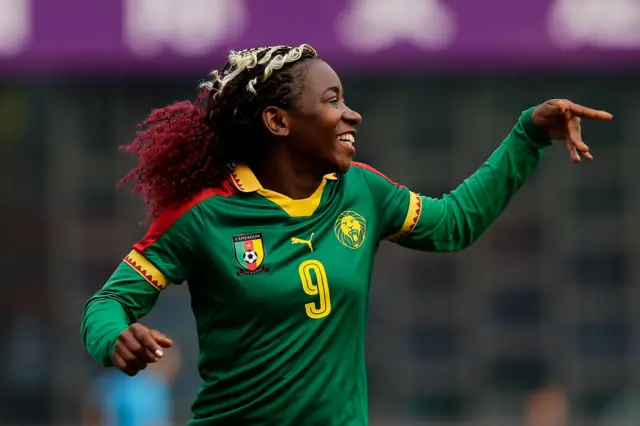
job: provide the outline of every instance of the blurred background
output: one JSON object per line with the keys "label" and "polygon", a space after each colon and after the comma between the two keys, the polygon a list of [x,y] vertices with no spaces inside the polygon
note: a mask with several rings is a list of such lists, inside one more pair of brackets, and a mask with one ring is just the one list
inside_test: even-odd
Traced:
{"label": "blurred background", "polygon": [[[223,63],[228,50],[267,45],[310,43],[341,73],[349,105],[364,115],[358,146],[358,158],[415,190],[435,197],[454,188],[480,165],[507,134],[522,110],[551,97],[564,97],[614,113],[614,123],[584,123],[585,140],[591,145],[596,162],[572,166],[561,145],[550,149],[540,167],[499,220],[474,247],[457,254],[423,254],[384,244],[378,256],[372,288],[368,342],[371,425],[637,425],[640,420],[640,267],[640,225],[639,117],[640,113],[640,1],[616,0],[538,0],[531,2],[492,0],[95,0],[0,0],[0,269],[2,276],[0,301],[0,426],[128,426],[134,423],[96,421],[96,413],[117,413],[114,395],[123,393],[121,380],[91,361],[80,341],[79,328],[83,304],[106,280],[133,243],[143,234],[144,205],[114,184],[134,163],[116,148],[132,139],[136,125],[155,107],[194,97],[198,80]],[[197,343],[187,292],[179,286],[167,290],[146,323],[171,335],[181,349],[145,381],[129,382],[128,396],[144,417],[145,409],[162,415],[141,425],[185,424],[200,380],[196,371]]]}

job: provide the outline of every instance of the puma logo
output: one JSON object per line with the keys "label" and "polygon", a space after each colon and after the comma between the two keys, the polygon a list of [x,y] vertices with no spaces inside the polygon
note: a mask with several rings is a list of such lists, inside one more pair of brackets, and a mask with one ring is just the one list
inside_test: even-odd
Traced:
{"label": "puma logo", "polygon": [[304,244],[308,246],[311,252],[313,252],[312,240],[315,233],[312,233],[309,239],[310,240],[306,240],[295,237],[291,238],[291,243],[294,244]]}

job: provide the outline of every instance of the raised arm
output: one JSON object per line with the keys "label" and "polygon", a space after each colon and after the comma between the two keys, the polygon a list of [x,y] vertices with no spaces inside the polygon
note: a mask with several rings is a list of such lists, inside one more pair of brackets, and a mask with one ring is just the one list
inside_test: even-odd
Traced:
{"label": "raised arm", "polygon": [[579,118],[584,117],[609,120],[610,114],[585,108],[566,101],[550,101],[540,106],[524,111],[517,123],[502,143],[479,169],[452,192],[439,199],[423,196],[393,182],[380,173],[369,167],[361,167],[379,211],[380,234],[382,239],[387,239],[410,248],[427,251],[457,251],[466,248],[478,239],[489,226],[504,210],[513,196],[535,169],[551,139],[565,138],[572,162],[580,162],[579,152],[584,158],[592,159],[589,149],[581,140]]}

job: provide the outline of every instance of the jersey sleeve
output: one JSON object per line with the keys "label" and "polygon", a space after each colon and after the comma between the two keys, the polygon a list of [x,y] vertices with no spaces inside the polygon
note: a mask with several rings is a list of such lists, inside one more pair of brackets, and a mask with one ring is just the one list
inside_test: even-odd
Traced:
{"label": "jersey sleeve", "polygon": [[83,342],[94,359],[104,366],[111,366],[111,354],[119,334],[148,314],[155,305],[160,292],[172,283],[179,284],[188,279],[193,267],[193,260],[198,249],[197,244],[202,226],[202,217],[197,205],[189,209],[169,210],[164,212],[154,221],[144,238],[133,246],[104,286],[88,300],[84,309],[81,327]]}
{"label": "jersey sleeve", "polygon": [[531,117],[534,107],[524,112],[510,133],[484,164],[470,177],[454,190],[440,198],[427,197],[393,182],[380,173],[367,166],[362,168],[378,211],[381,239],[386,239],[410,248],[426,251],[456,251],[464,249],[477,240],[493,221],[499,217],[513,196],[535,169],[550,141],[545,131],[532,125]]}

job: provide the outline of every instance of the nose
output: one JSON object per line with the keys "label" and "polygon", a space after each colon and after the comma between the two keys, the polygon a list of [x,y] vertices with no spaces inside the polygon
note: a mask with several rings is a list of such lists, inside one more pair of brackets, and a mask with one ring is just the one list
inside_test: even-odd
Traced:
{"label": "nose", "polygon": [[345,110],[343,114],[343,120],[347,122],[352,126],[356,126],[360,124],[362,120],[362,116],[357,112],[353,110],[348,107],[345,107]]}

